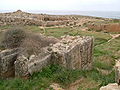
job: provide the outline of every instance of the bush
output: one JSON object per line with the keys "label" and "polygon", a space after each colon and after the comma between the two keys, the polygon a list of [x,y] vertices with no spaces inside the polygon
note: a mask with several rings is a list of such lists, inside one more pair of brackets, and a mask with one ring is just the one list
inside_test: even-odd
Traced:
{"label": "bush", "polygon": [[26,35],[25,31],[20,28],[14,28],[10,30],[7,30],[4,34],[2,42],[2,46],[6,48],[5,49],[11,48],[15,48],[19,47],[23,40],[25,39]]}
{"label": "bush", "polygon": [[55,38],[51,37],[47,37],[40,34],[37,34],[29,32],[24,32],[26,31],[21,28],[14,28],[10,30],[8,30],[6,31],[3,36],[2,45],[1,43],[0,48],[8,49],[19,48],[23,50],[29,55],[35,54],[39,54],[41,52],[41,48],[48,46],[51,44],[53,44],[57,42],[58,40]]}
{"label": "bush", "polygon": [[32,55],[32,54],[36,55],[40,53],[41,53],[41,48],[48,46],[51,44],[53,44],[57,42],[57,39],[53,38],[49,38],[42,35],[41,34],[27,33],[27,36],[26,37],[20,46],[22,48],[24,48],[25,52],[29,54],[27,55]]}

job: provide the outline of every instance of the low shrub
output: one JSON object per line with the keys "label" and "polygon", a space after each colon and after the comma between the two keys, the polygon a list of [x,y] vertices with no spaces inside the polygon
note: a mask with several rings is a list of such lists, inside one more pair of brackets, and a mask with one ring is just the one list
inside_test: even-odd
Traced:
{"label": "low shrub", "polygon": [[41,48],[45,47],[51,44],[53,44],[57,42],[57,39],[52,37],[46,37],[40,34],[37,34],[29,32],[25,32],[25,30],[19,27],[14,27],[13,29],[7,30],[4,34],[2,40],[2,44],[1,42],[0,47],[3,51],[3,49],[8,49],[19,48],[19,47],[26,51],[26,53],[30,54],[28,55],[40,53],[41,52]]}
{"label": "low shrub", "polygon": [[22,48],[30,55],[35,54],[35,55],[41,53],[41,48],[48,46],[51,44],[53,44],[57,42],[57,39],[53,38],[46,37],[40,34],[29,33],[28,32],[26,37],[20,46]]}
{"label": "low shrub", "polygon": [[15,48],[19,47],[25,38],[26,36],[26,34],[24,30],[20,28],[12,28],[14,29],[7,30],[4,34],[2,41],[2,47],[5,47],[5,49],[11,48]]}

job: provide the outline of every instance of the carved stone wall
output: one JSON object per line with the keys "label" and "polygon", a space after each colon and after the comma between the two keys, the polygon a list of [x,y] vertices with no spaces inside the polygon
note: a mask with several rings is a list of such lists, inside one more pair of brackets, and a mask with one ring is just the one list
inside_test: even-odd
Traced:
{"label": "carved stone wall", "polygon": [[[13,70],[15,76],[18,77],[25,77],[30,75],[34,73],[42,70],[42,68],[46,67],[47,65],[54,64],[58,64],[65,67],[69,69],[90,69],[92,68],[92,64],[93,46],[93,37],[85,36],[82,37],[78,36],[64,36],[60,41],[55,44],[42,48],[42,52],[37,55],[32,55],[28,57],[27,53],[23,52],[17,53],[18,52],[14,50],[8,51],[10,52],[6,54],[6,52],[7,51],[2,51],[0,54],[0,68],[1,66],[0,73],[1,75],[5,75],[2,73],[9,71],[7,72],[11,72],[12,71],[8,69],[11,69],[13,67],[14,72]],[[5,54],[3,54],[4,52],[5,52]]]}
{"label": "carved stone wall", "polygon": [[27,56],[23,55],[25,54],[20,54],[15,62],[15,76],[18,77],[22,77],[20,76],[25,77],[31,75],[35,72],[41,71],[43,67],[47,67],[45,66],[50,65],[51,58],[51,54],[45,49],[47,48],[43,48],[42,52],[43,50],[43,52],[38,55],[39,56],[31,55],[28,59]]}
{"label": "carved stone wall", "polygon": [[14,63],[17,57],[18,51],[18,49],[8,49],[6,50],[5,50],[1,52],[0,53],[0,77],[5,78],[14,76],[12,77],[16,76],[15,75],[14,71],[15,73]]}
{"label": "carved stone wall", "polygon": [[71,69],[91,69],[92,65],[92,61],[93,47],[93,38],[88,36],[89,37],[83,37],[77,36],[75,37],[71,36],[67,36],[63,38],[60,42],[53,45],[53,47],[51,47],[53,51],[52,56],[53,63],[57,63],[60,64],[65,67]]}

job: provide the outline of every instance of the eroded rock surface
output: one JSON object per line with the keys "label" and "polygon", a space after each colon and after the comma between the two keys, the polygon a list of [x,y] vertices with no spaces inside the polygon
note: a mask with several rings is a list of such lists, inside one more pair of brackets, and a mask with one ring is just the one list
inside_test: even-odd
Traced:
{"label": "eroded rock surface", "polygon": [[17,56],[19,52],[18,49],[6,49],[8,50],[4,50],[0,52],[0,76],[4,78],[10,77],[15,75],[15,72],[14,74],[15,70],[14,63],[16,60]]}
{"label": "eroded rock surface", "polygon": [[92,57],[93,51],[92,53],[93,49],[93,38],[88,36],[82,37],[78,36],[72,37],[74,36],[65,36],[61,41],[55,44],[51,47],[53,51],[52,55],[52,59],[54,63],[57,63],[67,68],[72,69],[91,69],[92,65]]}
{"label": "eroded rock surface", "polygon": [[43,51],[36,56],[35,55],[31,55],[29,58],[23,54],[20,54],[15,62],[15,76],[18,77],[22,77],[20,76],[25,77],[31,75],[35,72],[41,71],[43,67],[47,67],[45,66],[50,65],[51,55],[47,50],[46,52],[46,48],[43,48]]}
{"label": "eroded rock surface", "polygon": [[117,83],[112,83],[114,84],[109,84],[106,86],[101,87],[100,90],[120,90],[120,85],[119,87]]}

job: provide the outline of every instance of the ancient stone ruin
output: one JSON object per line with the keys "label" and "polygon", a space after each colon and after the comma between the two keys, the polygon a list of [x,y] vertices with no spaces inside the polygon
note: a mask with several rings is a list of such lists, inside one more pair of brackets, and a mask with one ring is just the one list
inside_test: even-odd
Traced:
{"label": "ancient stone ruin", "polygon": [[37,55],[32,55],[29,57],[27,57],[25,53],[23,53],[18,49],[14,49],[4,50],[0,52],[0,76],[5,78],[13,76],[20,77],[25,77],[30,75],[34,73],[35,72],[41,71],[43,67],[46,67],[47,65],[54,64],[58,64],[66,68],[71,69],[91,69],[92,67],[92,63],[93,45],[93,37],[87,36],[79,37],[81,36],[63,36],[61,40],[57,43],[46,47],[42,48],[42,52]]}
{"label": "ancient stone ruin", "polygon": [[10,50],[5,50],[0,52],[0,77],[8,77],[10,76],[14,77],[15,73],[14,75],[15,71],[14,73],[15,69],[14,71],[15,67],[14,69],[14,63],[16,59],[18,54],[18,50],[16,49],[8,49]]}
{"label": "ancient stone ruin", "polygon": [[92,51],[93,47],[93,38],[89,37],[82,37],[78,36],[74,37],[66,36],[67,37],[63,37],[63,38],[60,42],[55,44],[51,47],[52,51],[52,59],[54,63],[56,63],[60,64],[65,67],[71,69],[90,69],[92,65],[91,66],[92,62],[92,56],[93,52],[92,54],[93,49]]}
{"label": "ancient stone ruin", "polygon": [[5,25],[30,25],[45,26],[47,27],[52,26],[57,26],[66,25],[64,26],[68,25],[72,25],[70,24],[74,25],[75,20],[77,20],[77,18],[75,17],[71,17],[73,16],[69,17],[69,16],[55,15],[39,14],[35,14],[24,12],[20,10],[17,10],[19,11],[8,13],[0,13],[0,26]]}
{"label": "ancient stone ruin", "polygon": [[[99,31],[112,32],[120,32],[120,24],[118,23],[102,23],[96,24],[98,23],[94,23],[92,24],[88,24],[89,31],[90,30]],[[109,22],[110,22],[110,21],[109,20]]]}

